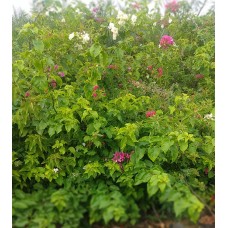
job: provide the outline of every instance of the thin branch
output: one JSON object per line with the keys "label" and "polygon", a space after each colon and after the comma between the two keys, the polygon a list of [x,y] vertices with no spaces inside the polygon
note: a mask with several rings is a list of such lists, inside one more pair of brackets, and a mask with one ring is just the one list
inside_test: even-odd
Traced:
{"label": "thin branch", "polygon": [[206,4],[207,2],[207,0],[204,0],[204,2],[199,11],[197,15],[197,18],[199,16],[202,10]]}

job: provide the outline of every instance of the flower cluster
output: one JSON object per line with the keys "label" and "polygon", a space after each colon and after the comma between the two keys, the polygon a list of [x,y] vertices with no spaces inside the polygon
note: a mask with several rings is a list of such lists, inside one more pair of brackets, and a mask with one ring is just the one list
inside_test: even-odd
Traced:
{"label": "flower cluster", "polygon": [[99,89],[101,88],[97,85],[95,85],[94,87],[93,85],[93,90],[92,97],[95,98],[99,98],[103,95],[105,98],[106,94],[105,92],[104,89]]}
{"label": "flower cluster", "polygon": [[84,31],[82,32],[75,32],[77,33],[74,32],[70,34],[68,38],[70,39],[68,40],[72,40],[76,35],[80,40],[82,40],[83,45],[84,44],[87,43],[90,39],[89,34]]}
{"label": "flower cluster", "polygon": [[209,114],[206,114],[204,117],[204,119],[215,120],[215,115],[214,117],[212,113]]}
{"label": "flower cluster", "polygon": [[112,160],[117,163],[121,163],[125,161],[125,160],[129,161],[130,159],[130,154],[122,152],[115,152],[114,156]]}
{"label": "flower cluster", "polygon": [[167,35],[166,35],[162,36],[162,38],[160,39],[160,43],[159,47],[167,48],[168,46],[173,45],[174,45],[174,42],[172,37]]}
{"label": "flower cluster", "polygon": [[136,15],[132,15],[131,17],[131,21],[133,25],[135,25],[137,18],[137,16]]}
{"label": "flower cluster", "polygon": [[108,28],[109,29],[110,29],[113,34],[113,40],[116,40],[116,38],[118,34],[118,28],[115,27],[114,23],[111,23],[110,21]]}
{"label": "flower cluster", "polygon": [[128,20],[129,16],[121,11],[118,11],[117,18],[119,20],[118,23],[120,25],[124,25],[127,20]]}
{"label": "flower cluster", "polygon": [[170,11],[174,13],[179,9],[179,5],[176,0],[173,0],[173,1],[166,4],[165,6],[166,10]]}
{"label": "flower cluster", "polygon": [[59,170],[58,168],[54,168],[53,170],[56,174]]}
{"label": "flower cluster", "polygon": [[156,113],[157,112],[153,110],[151,111],[147,111],[146,114],[146,118],[153,117]]}

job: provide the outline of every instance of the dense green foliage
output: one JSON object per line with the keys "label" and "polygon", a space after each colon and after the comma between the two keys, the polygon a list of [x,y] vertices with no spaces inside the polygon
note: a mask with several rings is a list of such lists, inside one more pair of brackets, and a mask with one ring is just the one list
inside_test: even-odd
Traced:
{"label": "dense green foliage", "polygon": [[[177,218],[188,217],[191,221],[196,222],[204,208],[214,206],[210,199],[214,194],[214,123],[214,15],[213,10],[203,16],[196,16],[186,2],[179,2],[177,11],[167,10],[163,17],[157,4],[149,15],[146,0],[135,6],[130,0],[122,10],[127,16],[121,20],[117,11],[110,2],[102,2],[95,8],[88,8],[80,2],[75,6],[62,7],[58,1],[44,1],[44,8],[27,18],[22,16],[13,22],[13,227],[88,227],[97,222],[107,224],[113,221],[134,224],[143,216],[150,214],[154,206],[161,215],[173,216]],[[166,48],[158,44],[164,34],[173,37],[174,43]],[[116,152],[123,152],[130,158],[119,160],[115,159]],[[109,23],[113,23],[119,29],[115,37]],[[136,22],[131,15],[137,15]],[[50,11],[51,5],[55,11]]]}

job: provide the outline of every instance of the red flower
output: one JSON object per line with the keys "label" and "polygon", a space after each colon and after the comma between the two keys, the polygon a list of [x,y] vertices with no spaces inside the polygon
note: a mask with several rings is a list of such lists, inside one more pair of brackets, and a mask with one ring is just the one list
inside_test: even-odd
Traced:
{"label": "red flower", "polygon": [[30,96],[30,92],[28,91],[25,93],[25,97],[29,97]]}
{"label": "red flower", "polygon": [[153,117],[156,113],[157,112],[153,110],[151,111],[147,111],[146,114],[146,118]]}
{"label": "red flower", "polygon": [[93,88],[94,92],[95,91],[100,87],[97,85],[95,85]]}
{"label": "red flower", "polygon": [[161,67],[157,69],[158,73],[158,77],[161,77],[163,74],[163,69]]}
{"label": "red flower", "polygon": [[153,66],[151,65],[149,66],[147,66],[147,70],[152,70],[153,68]]}
{"label": "red flower", "polygon": [[97,97],[97,93],[93,93],[92,95],[95,99]]}
{"label": "red flower", "polygon": [[205,174],[208,175],[208,171],[209,171],[207,167],[204,171]]}
{"label": "red flower", "polygon": [[194,78],[199,79],[204,78],[204,75],[200,74],[198,74],[194,76],[196,77]]}
{"label": "red flower", "polygon": [[117,69],[118,67],[116,65],[112,64],[107,67],[110,69]]}

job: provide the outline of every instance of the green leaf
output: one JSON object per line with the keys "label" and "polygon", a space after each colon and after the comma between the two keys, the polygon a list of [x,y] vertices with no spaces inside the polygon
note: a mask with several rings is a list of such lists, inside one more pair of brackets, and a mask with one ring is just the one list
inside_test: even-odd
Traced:
{"label": "green leaf", "polygon": [[38,91],[43,91],[48,87],[48,83],[46,77],[44,76],[35,76],[31,81],[31,82],[36,89],[38,89]]}
{"label": "green leaf", "polygon": [[48,132],[48,133],[50,137],[54,135],[55,133],[55,128],[53,127],[49,127]]}
{"label": "green leaf", "polygon": [[188,146],[188,142],[183,141],[179,141],[178,143],[180,147],[180,150],[183,152],[187,150]]}
{"label": "green leaf", "polygon": [[142,148],[136,147],[135,152],[132,154],[131,159],[132,162],[135,163],[139,162],[140,159],[142,159],[146,151],[144,148]]}
{"label": "green leaf", "polygon": [[157,158],[159,154],[161,149],[159,148],[161,147],[155,147],[157,146],[148,148],[148,157],[154,162]]}
{"label": "green leaf", "polygon": [[174,210],[175,214],[177,217],[182,213],[189,207],[189,203],[188,203],[187,199],[183,198],[180,198],[175,201],[174,202]]}
{"label": "green leaf", "polygon": [[174,143],[174,141],[173,140],[169,141],[170,140],[164,140],[163,142],[162,140],[161,147],[162,150],[165,154],[169,149]]}
{"label": "green leaf", "polygon": [[139,173],[138,173],[135,178],[135,185],[138,185],[142,183],[148,182],[151,177],[151,173],[145,172],[147,171],[143,171]]}
{"label": "green leaf", "polygon": [[90,52],[91,56],[95,58],[97,56],[101,53],[102,49],[100,45],[98,44],[93,44],[90,49]]}
{"label": "green leaf", "polygon": [[24,201],[17,201],[13,203],[13,207],[16,208],[21,209],[25,209],[29,206],[26,204],[22,202]]}
{"label": "green leaf", "polygon": [[148,182],[147,185],[147,190],[149,197],[154,196],[152,195],[157,194],[155,193],[159,190],[158,185],[152,185],[151,182]]}
{"label": "green leaf", "polygon": [[33,40],[33,44],[35,49],[36,50],[40,52],[43,52],[44,48],[44,44],[42,40]]}

